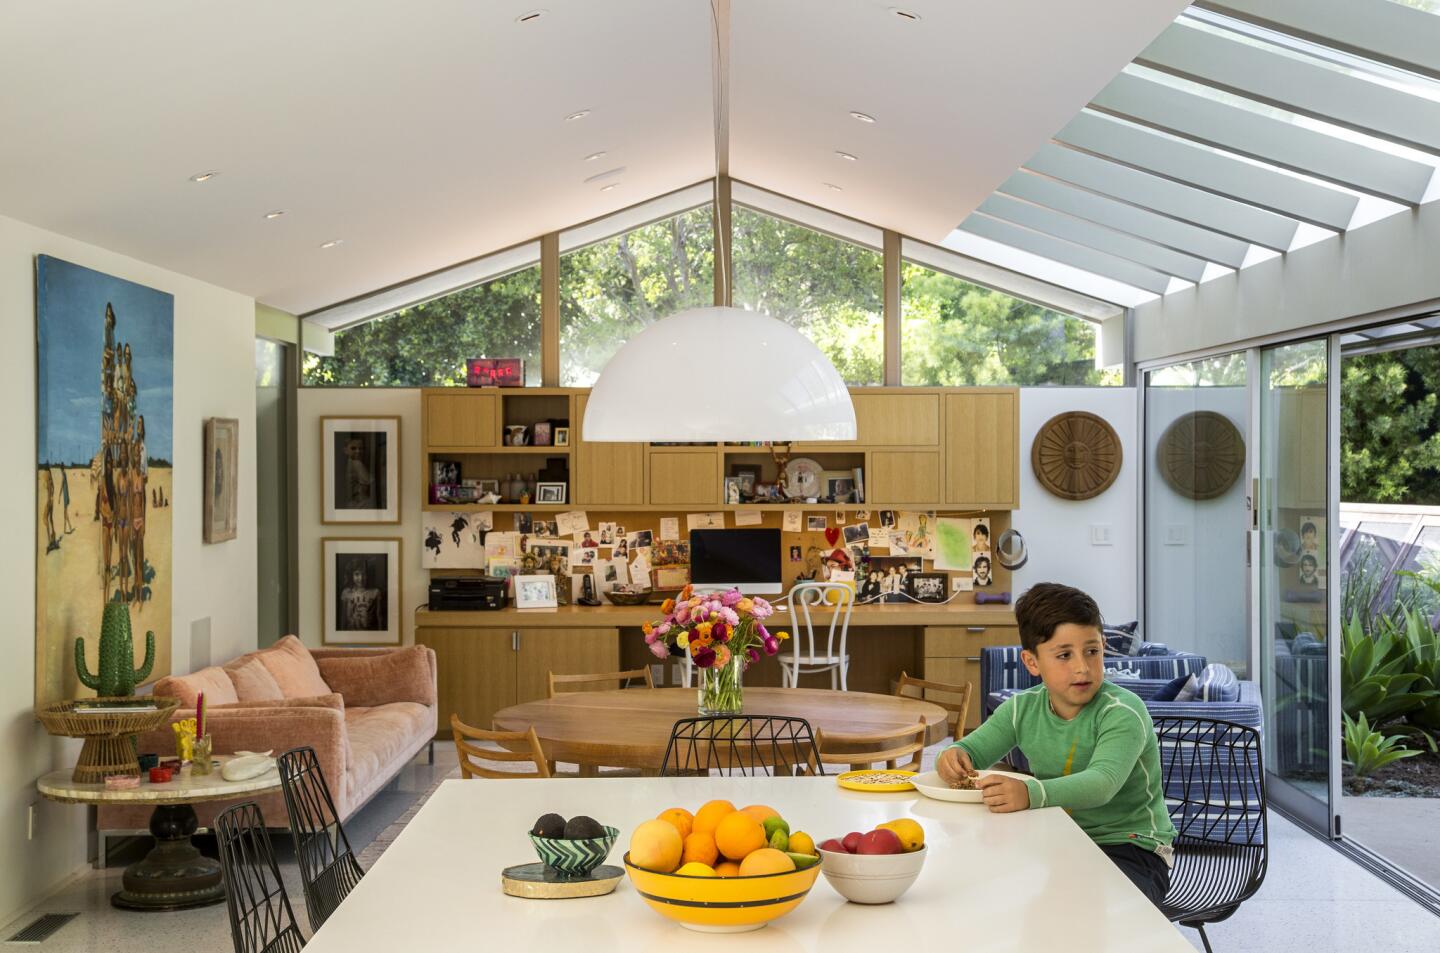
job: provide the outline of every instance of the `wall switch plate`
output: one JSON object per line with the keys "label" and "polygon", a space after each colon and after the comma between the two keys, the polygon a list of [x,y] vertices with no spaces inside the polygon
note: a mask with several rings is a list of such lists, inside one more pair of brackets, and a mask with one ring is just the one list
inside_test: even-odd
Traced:
{"label": "wall switch plate", "polygon": [[1108,546],[1113,545],[1113,541],[1112,528],[1110,524],[1092,524],[1090,527],[1090,541],[1093,546]]}
{"label": "wall switch plate", "polygon": [[1172,524],[1165,527],[1164,544],[1168,546],[1182,546],[1188,544],[1188,527],[1183,524]]}

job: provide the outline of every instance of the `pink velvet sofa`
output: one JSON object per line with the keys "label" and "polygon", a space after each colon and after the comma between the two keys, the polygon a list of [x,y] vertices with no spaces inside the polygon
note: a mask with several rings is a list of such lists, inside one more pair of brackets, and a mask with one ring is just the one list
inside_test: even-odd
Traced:
{"label": "pink velvet sofa", "polygon": [[[208,728],[216,754],[272,750],[276,756],[294,747],[314,747],[341,820],[350,817],[432,741],[437,731],[436,656],[429,647],[308,649],[292,635],[275,645],[190,675],[164,677],[154,684],[154,695],[180,697],[181,704],[171,721],[194,717],[197,693],[205,692]],[[107,836],[148,831],[151,806],[106,805],[99,808],[97,824],[102,865]],[[175,755],[174,731],[167,725],[139,737],[139,752]],[[268,827],[288,829],[288,817],[279,791],[256,798]],[[230,801],[195,804],[199,826],[208,829],[218,813],[248,797]]]}

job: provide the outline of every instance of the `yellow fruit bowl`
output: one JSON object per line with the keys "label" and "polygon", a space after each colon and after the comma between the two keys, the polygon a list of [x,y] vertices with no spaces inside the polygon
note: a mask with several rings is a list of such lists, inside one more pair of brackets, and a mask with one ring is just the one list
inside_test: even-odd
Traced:
{"label": "yellow fruit bowl", "polygon": [[632,884],[648,905],[658,913],[690,929],[702,932],[729,933],[755,930],[795,909],[810,891],[821,871],[818,863],[799,870],[767,875],[728,877],[687,876],[654,872],[633,866],[628,851],[624,857],[624,866]]}

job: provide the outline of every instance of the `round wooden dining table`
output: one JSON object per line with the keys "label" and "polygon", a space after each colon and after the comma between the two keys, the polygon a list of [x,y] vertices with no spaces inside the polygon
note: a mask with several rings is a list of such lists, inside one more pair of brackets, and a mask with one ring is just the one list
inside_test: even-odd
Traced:
{"label": "round wooden dining table", "polygon": [[[660,769],[675,721],[697,716],[697,690],[690,688],[631,689],[568,693],[504,708],[493,719],[496,730],[521,732],[533,726],[549,759],[584,766],[605,765],[654,773]],[[873,734],[904,728],[923,721],[927,726],[927,744],[938,742],[948,735],[947,711],[938,705],[916,699],[868,693],[820,689],[756,687],[744,690],[744,715],[804,717],[816,733]]]}

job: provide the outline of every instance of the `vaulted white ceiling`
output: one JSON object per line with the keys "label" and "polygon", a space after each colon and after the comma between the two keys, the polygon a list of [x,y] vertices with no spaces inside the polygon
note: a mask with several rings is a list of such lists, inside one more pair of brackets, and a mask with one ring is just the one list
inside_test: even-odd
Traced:
{"label": "vaulted white ceiling", "polygon": [[[246,2],[48,0],[0,7],[0,213],[227,287],[296,313],[310,311],[619,209],[712,175],[711,12],[708,0],[327,0]],[[737,178],[920,238],[940,241],[1099,92],[1185,7],[1183,0],[967,0],[916,0],[903,6],[920,20],[897,17],[892,4],[870,0],[731,0],[730,170]],[[871,125],[850,117],[853,109],[876,117]],[[218,172],[201,184],[191,175]]]}

